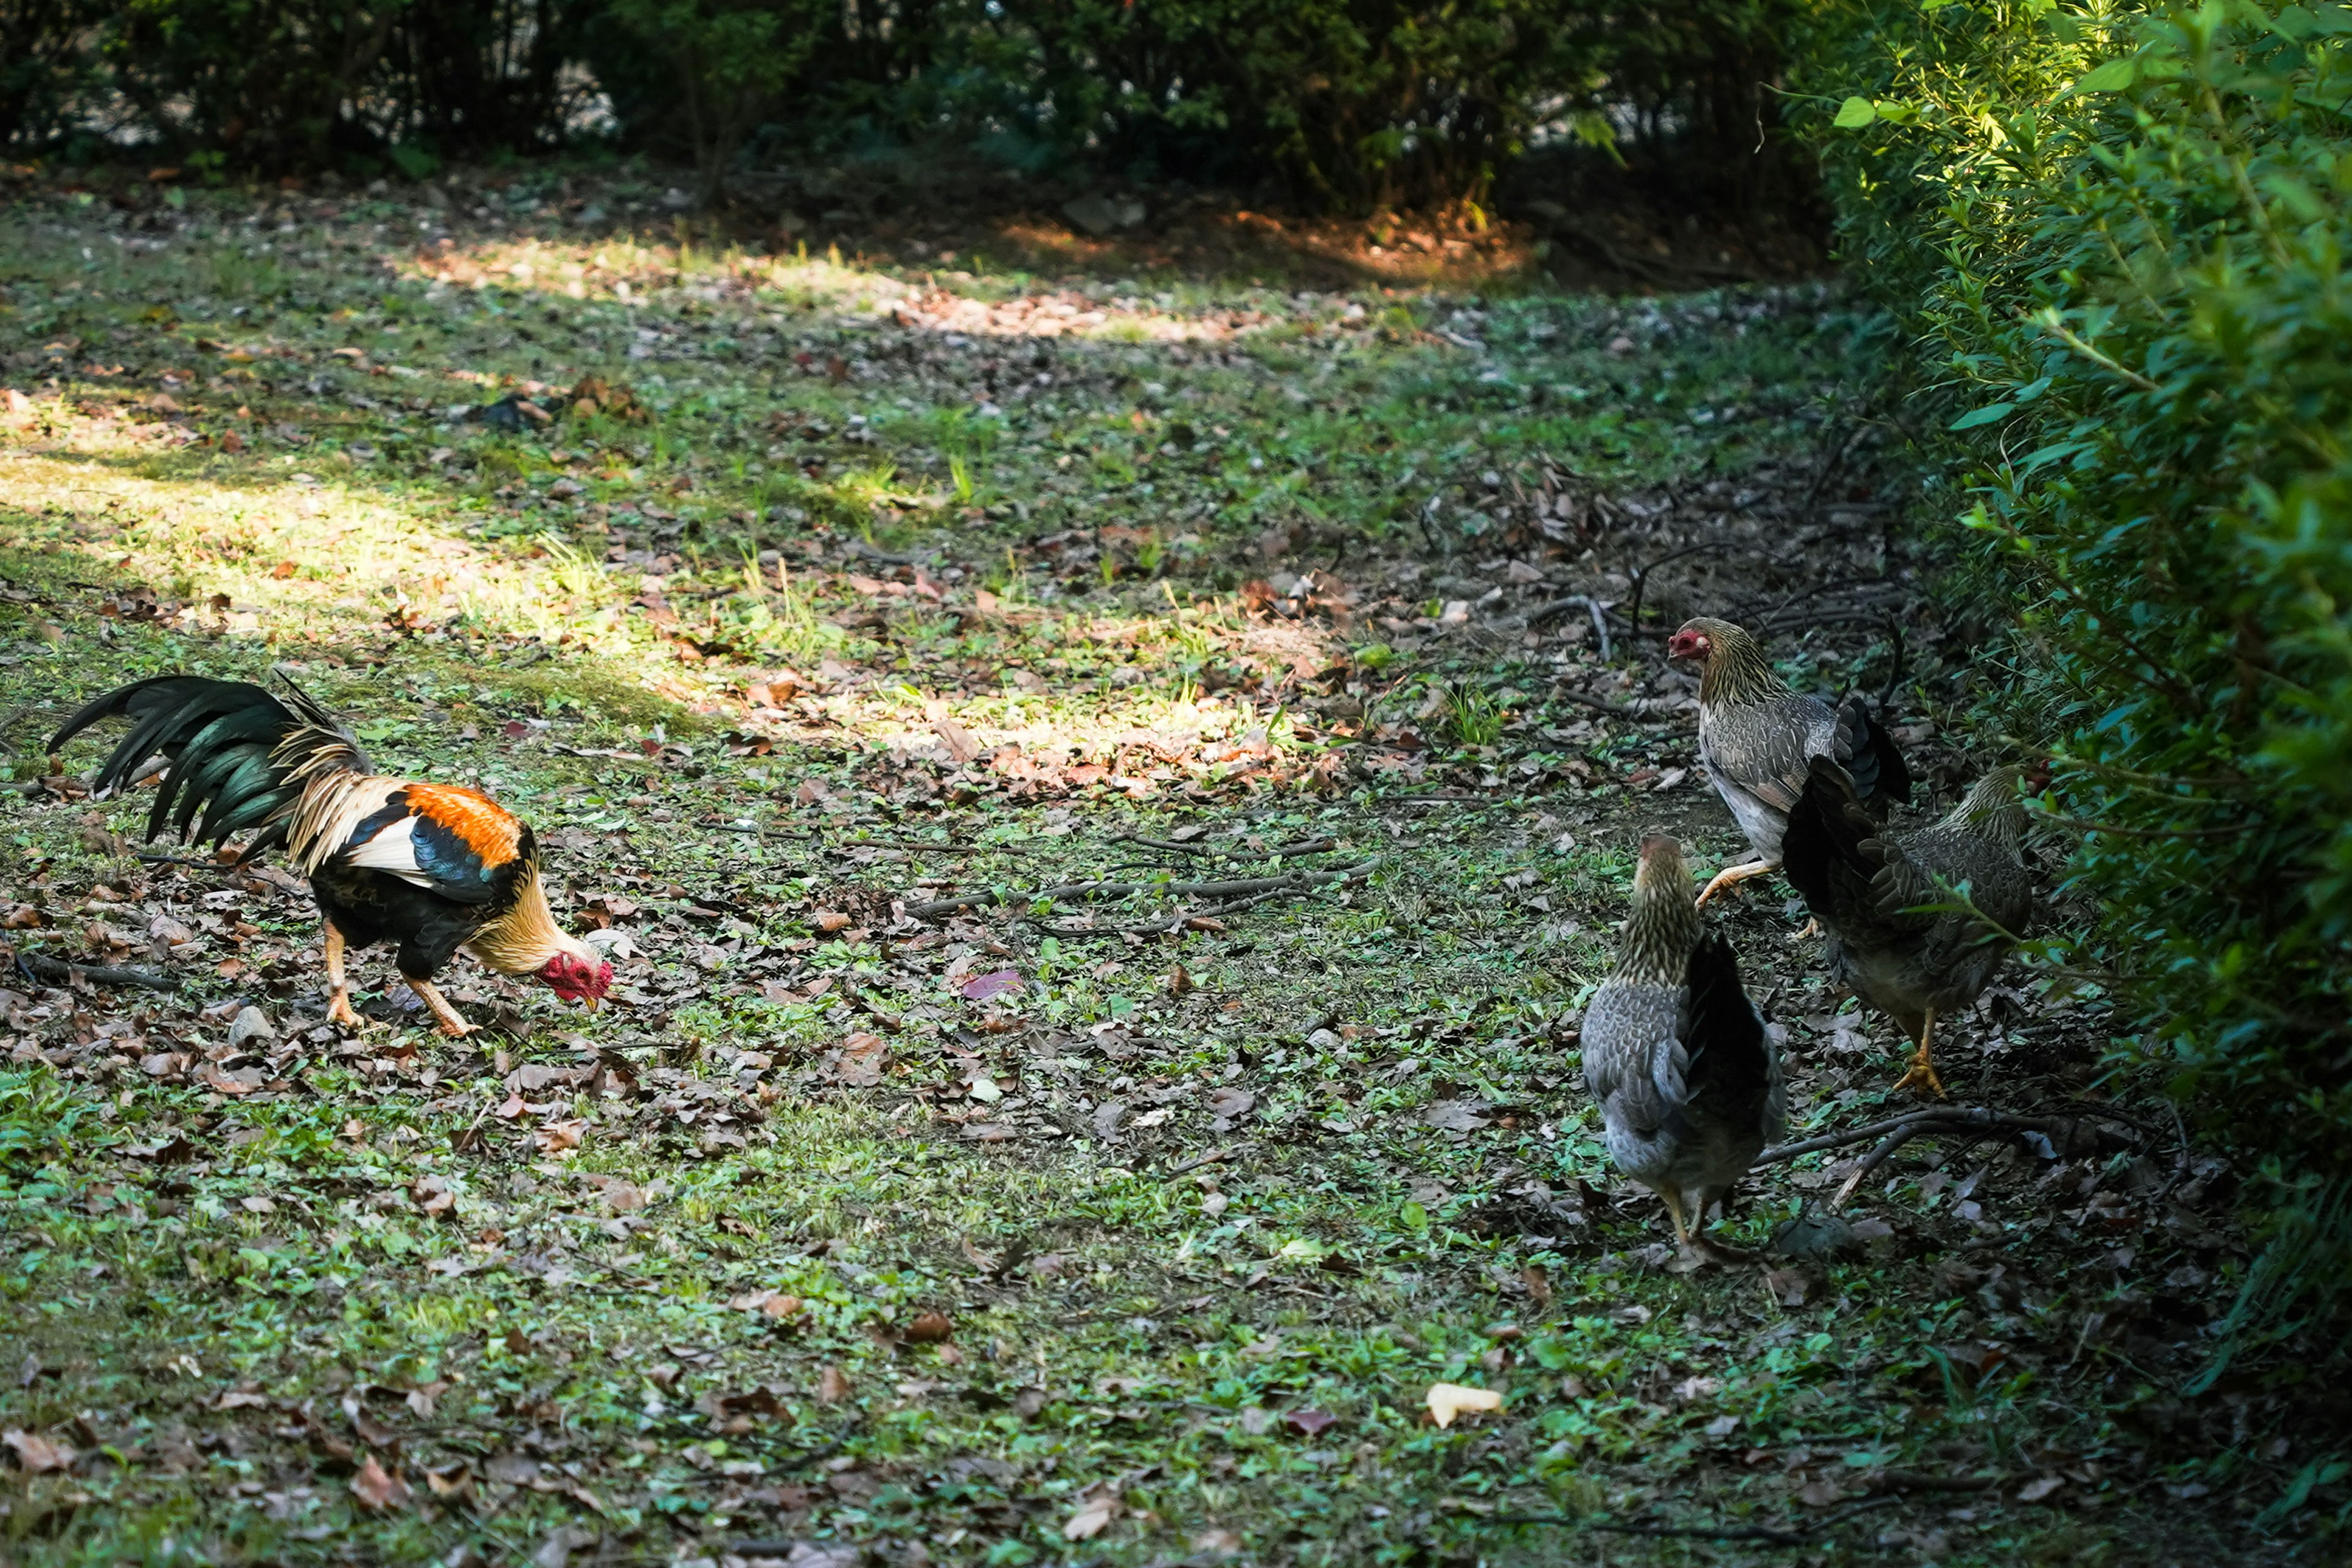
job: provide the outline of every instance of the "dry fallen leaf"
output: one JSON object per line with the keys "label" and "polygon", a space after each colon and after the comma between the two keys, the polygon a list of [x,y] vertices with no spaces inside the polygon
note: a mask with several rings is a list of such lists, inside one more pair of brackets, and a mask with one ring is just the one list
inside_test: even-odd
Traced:
{"label": "dry fallen leaf", "polygon": [[887,1045],[880,1037],[867,1033],[855,1033],[846,1037],[831,1074],[835,1081],[848,1087],[873,1087],[880,1082],[887,1062]]}
{"label": "dry fallen leaf", "polygon": [[956,763],[960,764],[971,762],[983,751],[982,744],[972,732],[942,712],[931,718],[931,727]]}
{"label": "dry fallen leaf", "polygon": [[71,1447],[18,1429],[8,1429],[0,1438],[15,1454],[21,1468],[28,1473],[40,1473],[66,1468],[73,1463],[77,1456]]}
{"label": "dry fallen leaf", "polygon": [[979,1002],[992,999],[1001,995],[1020,994],[1025,987],[1021,976],[1011,969],[1001,969],[969,980],[960,988],[960,994],[968,1001]]}
{"label": "dry fallen leaf", "polygon": [[555,1153],[575,1148],[581,1143],[587,1123],[583,1119],[548,1124],[533,1133],[533,1141],[543,1153]]}
{"label": "dry fallen leaf", "polygon": [[1538,1265],[1530,1264],[1522,1268],[1522,1279],[1528,1289],[1530,1301],[1539,1310],[1550,1305],[1554,1293],[1545,1270]]}
{"label": "dry fallen leaf", "polygon": [[851,922],[851,917],[844,912],[827,910],[817,910],[811,912],[810,923],[817,931],[824,933],[832,933],[846,928]]}
{"label": "dry fallen leaf", "polygon": [[1075,1542],[1087,1540],[1101,1532],[1118,1514],[1120,1505],[1116,1495],[1106,1494],[1085,1502],[1062,1528],[1065,1538]]}
{"label": "dry fallen leaf", "polygon": [[2042,1476],[2026,1484],[2017,1494],[2017,1500],[2029,1503],[2042,1501],[2064,1487],[2066,1483],[2063,1478],[2056,1476]]}
{"label": "dry fallen leaf", "polygon": [[852,1386],[845,1373],[837,1365],[828,1364],[822,1372],[818,1382],[815,1396],[819,1403],[829,1405],[839,1403],[850,1397]]}
{"label": "dry fallen leaf", "polygon": [[1426,1404],[1433,1421],[1441,1427],[1450,1426],[1457,1415],[1464,1413],[1492,1412],[1500,1408],[1503,1402],[1501,1394],[1496,1391],[1443,1383],[1432,1384],[1427,1392]]}
{"label": "dry fallen leaf", "polygon": [[373,1455],[368,1455],[349,1484],[350,1489],[364,1509],[380,1511],[404,1505],[409,1500],[410,1489],[395,1473],[387,1472]]}
{"label": "dry fallen leaf", "polygon": [[1337,1422],[1337,1417],[1321,1409],[1309,1407],[1290,1411],[1284,1415],[1284,1423],[1298,1435],[1311,1438],[1319,1435]]}
{"label": "dry fallen leaf", "polygon": [[903,1338],[914,1343],[939,1343],[950,1338],[953,1331],[950,1320],[944,1314],[935,1310],[927,1310],[916,1316],[904,1330]]}

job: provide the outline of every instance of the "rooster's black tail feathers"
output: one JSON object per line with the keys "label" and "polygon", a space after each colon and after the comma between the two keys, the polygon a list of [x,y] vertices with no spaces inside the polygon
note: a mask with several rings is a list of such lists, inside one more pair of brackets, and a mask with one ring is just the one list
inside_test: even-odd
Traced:
{"label": "rooster's black tail feathers", "polygon": [[146,837],[155,839],[168,822],[180,839],[217,844],[242,831],[262,828],[239,858],[249,859],[284,842],[286,809],[300,793],[307,763],[325,761],[325,753],[341,752],[343,763],[365,771],[365,759],[331,715],[288,682],[290,702],[255,684],[174,675],[129,684],[98,698],[72,716],[47,744],[52,755],[84,730],[108,718],[129,717],[133,726],[99,771],[95,784],[101,791],[122,787],[143,762],[160,752],[172,763],[149,817]]}

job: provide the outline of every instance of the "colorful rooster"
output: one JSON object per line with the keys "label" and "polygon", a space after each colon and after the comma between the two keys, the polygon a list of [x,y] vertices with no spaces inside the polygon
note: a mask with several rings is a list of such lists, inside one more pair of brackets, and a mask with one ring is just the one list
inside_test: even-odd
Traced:
{"label": "colorful rooster", "polygon": [[100,791],[121,787],[158,752],[171,762],[147,824],[150,841],[169,823],[181,840],[215,844],[252,829],[240,862],[283,846],[310,881],[325,922],[324,949],[333,1022],[355,1026],[344,967],[345,950],[394,941],[399,972],[450,1036],[472,1029],[439,993],[432,979],[461,947],[495,971],[537,976],[565,1000],[597,1006],[610,987],[612,966],[555,924],[544,891],[531,829],[478,790],[379,775],[341,722],[289,682],[285,700],[254,684],[172,674],[124,686],[92,701],[73,716],[49,742],[51,754],[101,719],[128,716],[133,727],[96,776]]}

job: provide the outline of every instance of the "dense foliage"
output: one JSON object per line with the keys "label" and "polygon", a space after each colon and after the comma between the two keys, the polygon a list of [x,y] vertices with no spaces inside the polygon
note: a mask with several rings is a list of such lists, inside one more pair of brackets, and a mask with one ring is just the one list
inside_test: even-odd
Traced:
{"label": "dense foliage", "polygon": [[2013,689],[2040,706],[2039,738],[2056,742],[2056,795],[2082,838],[2073,870],[2105,903],[2102,949],[2084,961],[2119,973],[2140,1010],[2140,1046],[2177,1067],[2182,1097],[2228,1117],[2286,1173],[2316,1181],[2343,1169],[2352,1111],[2347,959],[2352,933],[2352,367],[2345,248],[2352,181],[2352,10],[2214,3],[2156,15],[2058,11],[2045,0],[1917,5],[1898,0],[1846,14],[1843,67],[1822,67],[1824,138],[1854,258],[1927,346],[1948,429],[1972,486],[1965,520],[2021,607]]}
{"label": "dense foliage", "polygon": [[480,7],[443,0],[141,0],[119,11],[80,0],[0,0],[0,142],[24,149],[143,141],[166,155],[267,171],[396,163],[415,174],[436,158],[599,137],[695,156],[709,195],[746,141],[802,150],[946,145],[981,152],[1031,170],[1085,163],[1123,177],[1279,184],[1299,200],[1348,210],[1481,197],[1503,165],[1539,135],[1698,141],[1713,151],[1748,150],[1768,120],[1781,0],[907,0],[879,8],[796,0],[512,0]]}

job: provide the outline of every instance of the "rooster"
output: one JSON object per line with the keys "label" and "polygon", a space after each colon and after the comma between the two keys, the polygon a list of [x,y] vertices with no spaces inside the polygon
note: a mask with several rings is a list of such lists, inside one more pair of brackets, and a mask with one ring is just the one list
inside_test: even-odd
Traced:
{"label": "rooster", "polygon": [[537,847],[530,828],[475,789],[377,775],[348,730],[289,681],[285,700],[254,684],[171,674],[122,687],[89,702],[48,742],[51,754],[100,720],[127,716],[133,726],[96,776],[101,792],[125,784],[141,763],[160,752],[172,763],[150,816],[146,837],[154,840],[169,821],[179,838],[217,844],[253,829],[239,863],[282,846],[310,881],[322,916],[331,1021],[356,1027],[344,966],[345,951],[394,941],[399,972],[449,1036],[471,1030],[432,981],[461,946],[495,971],[538,977],[563,999],[595,1008],[610,988],[612,965],[556,926],[543,889]]}
{"label": "rooster", "polygon": [[1611,1160],[1624,1173],[1655,1191],[1667,1206],[1679,1241],[1691,1246],[1694,1230],[1783,1127],[1786,1100],[1776,1047],[1746,993],[1727,939],[1705,929],[1677,840],[1654,835],[1643,840],[1631,911],[1613,971],[1589,1005],[1580,1031],[1586,1083],[1602,1112]]}
{"label": "rooster", "polygon": [[1912,832],[1892,837],[1879,826],[1850,773],[1827,757],[1814,757],[1805,789],[1790,815],[1784,847],[1786,874],[1832,938],[1832,968],[1865,1002],[1892,1016],[1916,1046],[1897,1090],[1923,1084],[1939,1097],[1945,1092],[1929,1054],[1937,1017],[1971,1004],[1993,977],[2034,912],[2032,888],[2020,849],[2027,816],[2019,796],[2020,770],[2008,766],[1987,773],[1947,816]]}
{"label": "rooster", "polygon": [[1908,800],[1912,779],[1902,754],[1860,693],[1850,693],[1837,708],[1792,689],[1774,672],[1746,629],[1723,620],[1700,616],[1685,623],[1669,640],[1668,656],[1700,663],[1698,750],[1702,764],[1753,848],[1754,859],[1718,870],[1698,895],[1702,907],[1721,889],[1780,868],[1786,816],[1806,785],[1809,758],[1828,755],[1850,772],[1864,803],[1882,819],[1892,804]]}

